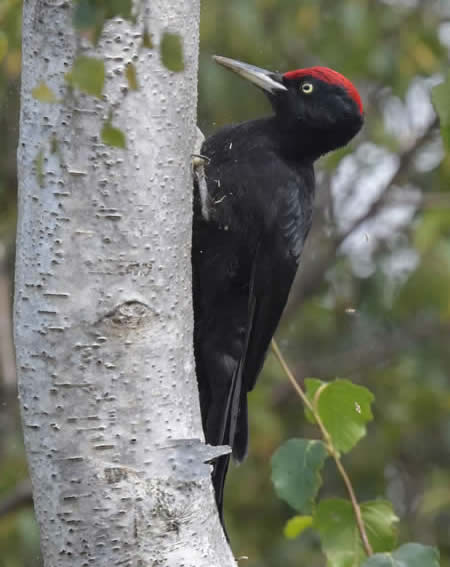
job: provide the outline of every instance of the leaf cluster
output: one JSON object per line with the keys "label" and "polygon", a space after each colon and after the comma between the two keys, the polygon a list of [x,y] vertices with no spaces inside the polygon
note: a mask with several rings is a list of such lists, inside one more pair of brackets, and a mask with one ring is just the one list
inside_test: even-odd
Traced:
{"label": "leaf cluster", "polygon": [[[435,567],[439,566],[437,550],[417,544],[406,544],[395,550],[397,539],[397,517],[390,502],[381,499],[357,504],[352,486],[341,462],[341,455],[353,449],[366,433],[366,425],[372,418],[371,405],[375,399],[370,391],[347,380],[337,380],[327,383],[317,379],[305,379],[306,395],[300,394],[305,404],[306,418],[319,427],[323,440],[292,439],[284,443],[272,457],[272,481],[277,494],[299,513],[287,521],[284,530],[287,539],[295,539],[308,528],[318,532],[328,567],[373,567],[391,564],[406,567]],[[317,499],[322,482],[322,473],[325,462],[330,456],[334,459],[350,493],[350,500],[333,498]]]}

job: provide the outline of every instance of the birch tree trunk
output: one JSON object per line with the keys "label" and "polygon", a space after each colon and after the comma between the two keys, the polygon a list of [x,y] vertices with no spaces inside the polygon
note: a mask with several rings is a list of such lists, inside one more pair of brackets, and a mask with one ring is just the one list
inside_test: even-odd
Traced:
{"label": "birch tree trunk", "polygon": [[[97,49],[75,37],[72,25],[72,3],[65,0],[28,0],[24,1],[22,100],[19,151],[19,211],[15,309],[15,331],[20,397],[26,445],[34,491],[35,508],[41,531],[41,544],[46,567],[129,566],[226,566],[235,564],[218,521],[206,460],[219,452],[203,443],[192,348],[191,266],[190,261],[192,187],[190,165],[195,133],[199,0],[144,0],[136,4],[139,13],[136,25],[122,19],[107,23]],[[106,81],[103,99],[67,92],[64,77],[78,53],[105,59]],[[172,73],[161,64],[158,45],[165,30],[180,35],[184,49],[185,71]],[[100,131],[111,110],[114,124],[126,134],[127,150],[102,145]],[[34,99],[30,91],[44,81],[62,102],[47,104]],[[136,67],[140,89],[131,92],[126,85],[125,66],[131,61]],[[144,24],[152,34],[155,49],[141,48]]]}

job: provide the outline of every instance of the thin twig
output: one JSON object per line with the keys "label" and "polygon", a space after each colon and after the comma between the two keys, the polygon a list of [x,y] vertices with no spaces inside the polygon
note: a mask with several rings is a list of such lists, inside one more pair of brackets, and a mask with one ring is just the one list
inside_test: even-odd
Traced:
{"label": "thin twig", "polygon": [[301,387],[298,383],[286,362],[281,352],[275,339],[272,339],[271,344],[272,349],[275,355],[292,385],[300,397],[307,408],[312,412],[314,412],[314,408],[303,391]]}
{"label": "thin twig", "polygon": [[354,513],[356,522],[363,546],[368,557],[374,554],[366,532],[359,504],[357,500],[349,477],[341,461],[339,453],[332,444],[332,440],[319,415],[316,409],[310,401],[297,381],[285,360],[281,352],[275,339],[272,339],[271,346],[274,353],[290,382],[305,405],[312,413],[322,434],[328,452],[335,462],[338,470],[343,480],[350,498]]}
{"label": "thin twig", "polygon": [[349,477],[345,470],[345,469],[338,455],[333,455],[336,465],[343,479],[345,484],[351,501],[355,516],[356,521],[362,542],[367,555],[369,556],[373,555],[373,550],[368,538],[365,528],[360,507],[355,494]]}

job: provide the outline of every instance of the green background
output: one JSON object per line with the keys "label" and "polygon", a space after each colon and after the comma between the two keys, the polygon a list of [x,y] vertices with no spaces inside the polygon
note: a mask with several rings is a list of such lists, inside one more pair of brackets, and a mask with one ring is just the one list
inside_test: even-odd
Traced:
{"label": "green background", "polygon": [[[275,70],[284,71],[319,64],[334,68],[353,80],[362,94],[366,118],[365,127],[349,147],[318,162],[318,195],[314,224],[293,293],[278,333],[279,343],[300,381],[309,376],[322,379],[347,378],[368,388],[375,394],[374,418],[363,441],[343,459],[361,501],[382,497],[390,499],[400,520],[399,539],[439,546],[442,567],[450,567],[450,155],[444,148],[430,109],[430,89],[449,68],[450,6],[442,0],[204,0],[202,4],[199,91],[199,124],[206,134],[225,124],[259,116],[270,111],[265,98],[251,86],[212,62],[211,54],[220,54]],[[16,151],[18,128],[18,93],[20,73],[20,0],[0,0],[0,345],[0,567],[39,567],[38,534],[29,500],[5,515],[1,509],[27,475],[18,415],[10,334],[12,277],[16,211]],[[295,513],[276,496],[271,485],[270,458],[282,442],[291,437],[314,437],[316,433],[271,354],[250,401],[251,442],[248,461],[230,472],[226,495],[226,516],[235,556],[248,555],[247,567],[325,566],[317,537],[310,529],[293,541],[283,538],[284,523]],[[331,463],[326,462],[321,496],[345,497],[344,488]],[[338,181],[346,197],[332,201],[332,189]],[[395,227],[392,220],[405,211],[410,211],[402,227]],[[351,229],[360,214],[367,216],[367,222]],[[352,238],[342,243],[342,230],[348,231]],[[377,201],[376,187],[385,197]]]}

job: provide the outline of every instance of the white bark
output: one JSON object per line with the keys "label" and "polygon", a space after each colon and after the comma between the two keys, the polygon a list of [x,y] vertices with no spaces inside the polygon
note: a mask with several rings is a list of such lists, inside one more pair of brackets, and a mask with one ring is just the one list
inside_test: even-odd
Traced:
{"label": "white bark", "polygon": [[[203,444],[192,350],[192,317],[190,271],[191,202],[190,156],[194,144],[195,124],[199,0],[142,0],[137,27],[120,20],[108,24],[96,51],[81,43],[82,52],[105,59],[107,74],[104,100],[76,94],[65,98],[64,74],[70,69],[77,46],[71,23],[71,3],[64,0],[28,0],[24,1],[22,101],[19,152],[19,212],[15,312],[15,327],[20,399],[37,516],[41,530],[41,544],[46,567],[129,566],[226,566],[235,564],[217,519],[206,459],[219,451]],[[171,73],[161,65],[158,50],[139,49],[144,17],[157,47],[162,31],[169,30],[182,36],[186,68],[182,74]],[[98,136],[111,107],[115,124],[127,134],[127,151],[104,146]],[[47,105],[32,98],[30,91],[43,80],[64,102]],[[131,61],[136,65],[140,89],[126,94],[125,64]],[[35,161],[40,151],[44,158],[41,184]]]}

